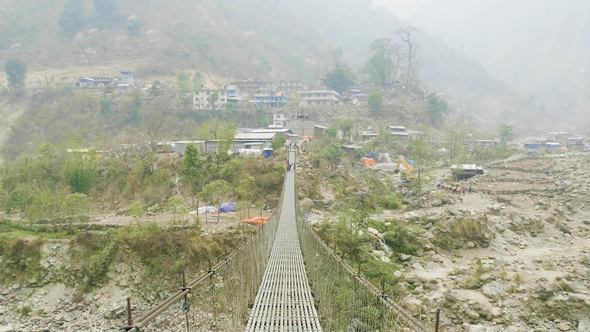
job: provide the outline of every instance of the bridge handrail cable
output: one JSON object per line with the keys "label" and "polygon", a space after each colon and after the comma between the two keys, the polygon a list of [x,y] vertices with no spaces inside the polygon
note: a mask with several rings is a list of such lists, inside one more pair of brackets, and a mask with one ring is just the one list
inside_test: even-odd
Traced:
{"label": "bridge handrail cable", "polygon": [[[312,272],[311,261],[320,255],[324,254],[331,258],[332,261],[336,263],[336,267],[340,268],[350,279],[354,280],[367,291],[377,300],[404,326],[418,332],[424,332],[431,331],[421,322],[415,318],[403,308],[394,302],[392,298],[386,295],[382,289],[374,285],[342,258],[331,248],[326,244],[307,221],[306,222],[300,213],[298,195],[296,195],[297,217],[297,221],[300,237],[305,237],[309,235],[314,243],[312,245],[318,245],[321,252],[311,252],[312,248],[306,247],[305,242],[302,238],[302,247],[308,273]],[[314,281],[310,274],[310,281],[315,294],[316,292]],[[317,308],[322,312],[322,302]],[[326,330],[327,326],[322,325]]]}
{"label": "bridge handrail cable", "polygon": [[[278,218],[279,218],[283,200],[286,177],[286,175],[283,182],[283,189],[277,207],[273,212],[269,221],[266,225],[261,226],[256,233],[243,241],[235,248],[224,257],[214,264],[210,266],[206,272],[200,275],[183,287],[175,292],[159,303],[140,315],[129,324],[124,325],[120,330],[138,332],[145,327],[157,317],[170,308],[181,301],[194,290],[207,284],[213,276],[221,272],[232,265],[238,256],[252,252],[250,249],[261,245],[265,245],[264,252],[264,260],[259,279],[256,284],[260,282],[264,268],[269,258],[278,225]],[[260,242],[263,238],[263,243]]]}

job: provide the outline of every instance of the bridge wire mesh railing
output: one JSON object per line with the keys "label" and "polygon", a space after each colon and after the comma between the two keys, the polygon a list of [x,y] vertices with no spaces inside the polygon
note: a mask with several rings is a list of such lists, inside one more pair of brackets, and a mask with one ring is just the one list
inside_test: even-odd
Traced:
{"label": "bridge wire mesh railing", "polygon": [[137,332],[142,331],[241,331],[245,329],[254,300],[263,277],[276,233],[284,194],[280,197],[278,206],[267,224],[263,226],[251,237],[243,240],[241,244],[225,257],[216,263],[209,265],[208,271],[187,284],[183,282],[177,291],[133,320],[130,314],[127,324],[120,330]]}
{"label": "bridge wire mesh railing", "polygon": [[353,268],[341,258],[322,240],[305,220],[300,213],[297,213],[297,224],[306,270],[320,319],[320,323],[324,331],[366,332],[371,331],[412,331],[421,332],[432,331],[397,304],[385,292],[386,285],[377,287],[363,277],[359,270]]}

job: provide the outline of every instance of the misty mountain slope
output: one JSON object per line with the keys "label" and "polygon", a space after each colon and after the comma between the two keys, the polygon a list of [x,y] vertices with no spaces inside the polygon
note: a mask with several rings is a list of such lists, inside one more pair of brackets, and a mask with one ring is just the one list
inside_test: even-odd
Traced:
{"label": "misty mountain slope", "polygon": [[557,131],[559,126],[589,133],[590,119],[587,115],[587,110],[590,105],[590,64],[590,22],[588,18],[590,4],[587,0],[555,1],[523,0],[518,1],[504,0],[473,1],[469,0],[376,0],[378,4],[394,12],[400,12],[402,16],[422,27],[448,45],[477,60],[498,79],[528,98],[530,95],[534,114],[541,114],[545,120],[538,125]]}
{"label": "misty mountain slope", "polygon": [[[60,81],[59,70],[54,73],[50,69],[81,68],[60,80],[67,83],[84,72],[84,68],[111,68],[111,72],[122,67],[130,67],[137,71],[142,79],[164,76],[174,77],[180,71],[188,69],[227,78],[302,79],[311,80],[326,73],[333,64],[334,49],[342,48],[344,61],[361,70],[366,60],[369,43],[378,38],[391,37],[402,25],[396,17],[372,7],[371,2],[362,0],[288,1],[283,0],[183,1],[129,0],[117,1],[116,15],[107,24],[97,17],[91,0],[82,0],[84,19],[78,32],[67,38],[60,36],[59,20],[65,1],[38,4],[32,0],[6,0],[1,2],[0,22],[0,62],[12,57],[21,58],[27,62],[31,71],[51,71],[50,81]],[[445,92],[454,100],[458,109],[469,109],[470,115],[477,121],[492,123],[515,120],[502,114],[504,110],[520,108],[519,98],[508,88],[497,82],[479,65],[418,30],[415,37],[422,69],[423,82],[429,89]],[[496,102],[479,105],[479,99],[494,98]],[[134,35],[130,33],[130,21],[137,27]],[[92,69],[86,75],[109,73],[95,73]]]}

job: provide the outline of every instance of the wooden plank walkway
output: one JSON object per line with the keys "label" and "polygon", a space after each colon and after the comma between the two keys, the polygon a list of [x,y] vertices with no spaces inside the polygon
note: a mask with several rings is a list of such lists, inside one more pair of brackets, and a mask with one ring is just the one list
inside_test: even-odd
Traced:
{"label": "wooden plank walkway", "polygon": [[[262,331],[304,331],[309,332],[321,330],[317,313],[305,270],[296,224],[295,189],[295,167],[287,172],[282,205],[278,228],[271,253],[264,276],[256,297],[249,319],[246,330],[247,332]],[[296,156],[295,151],[289,151],[289,161],[294,164]]]}

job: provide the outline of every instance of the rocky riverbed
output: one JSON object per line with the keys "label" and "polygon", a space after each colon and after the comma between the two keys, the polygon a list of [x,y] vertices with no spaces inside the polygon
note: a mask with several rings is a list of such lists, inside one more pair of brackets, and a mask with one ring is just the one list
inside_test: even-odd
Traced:
{"label": "rocky riverbed", "polygon": [[[377,216],[384,219],[394,217],[424,226],[425,251],[421,254],[401,261],[402,285],[409,295],[403,300],[415,316],[431,320],[436,309],[442,309],[442,331],[488,332],[493,331],[571,331],[590,332],[590,156],[579,154],[564,154],[505,161],[490,165],[488,174],[466,182],[475,192],[451,197],[446,204],[433,200],[448,194],[432,193],[433,207],[401,213]],[[441,249],[437,242],[444,233],[463,219],[476,220],[481,228],[479,235],[474,229],[473,239],[454,242],[458,245],[452,250]]]}

